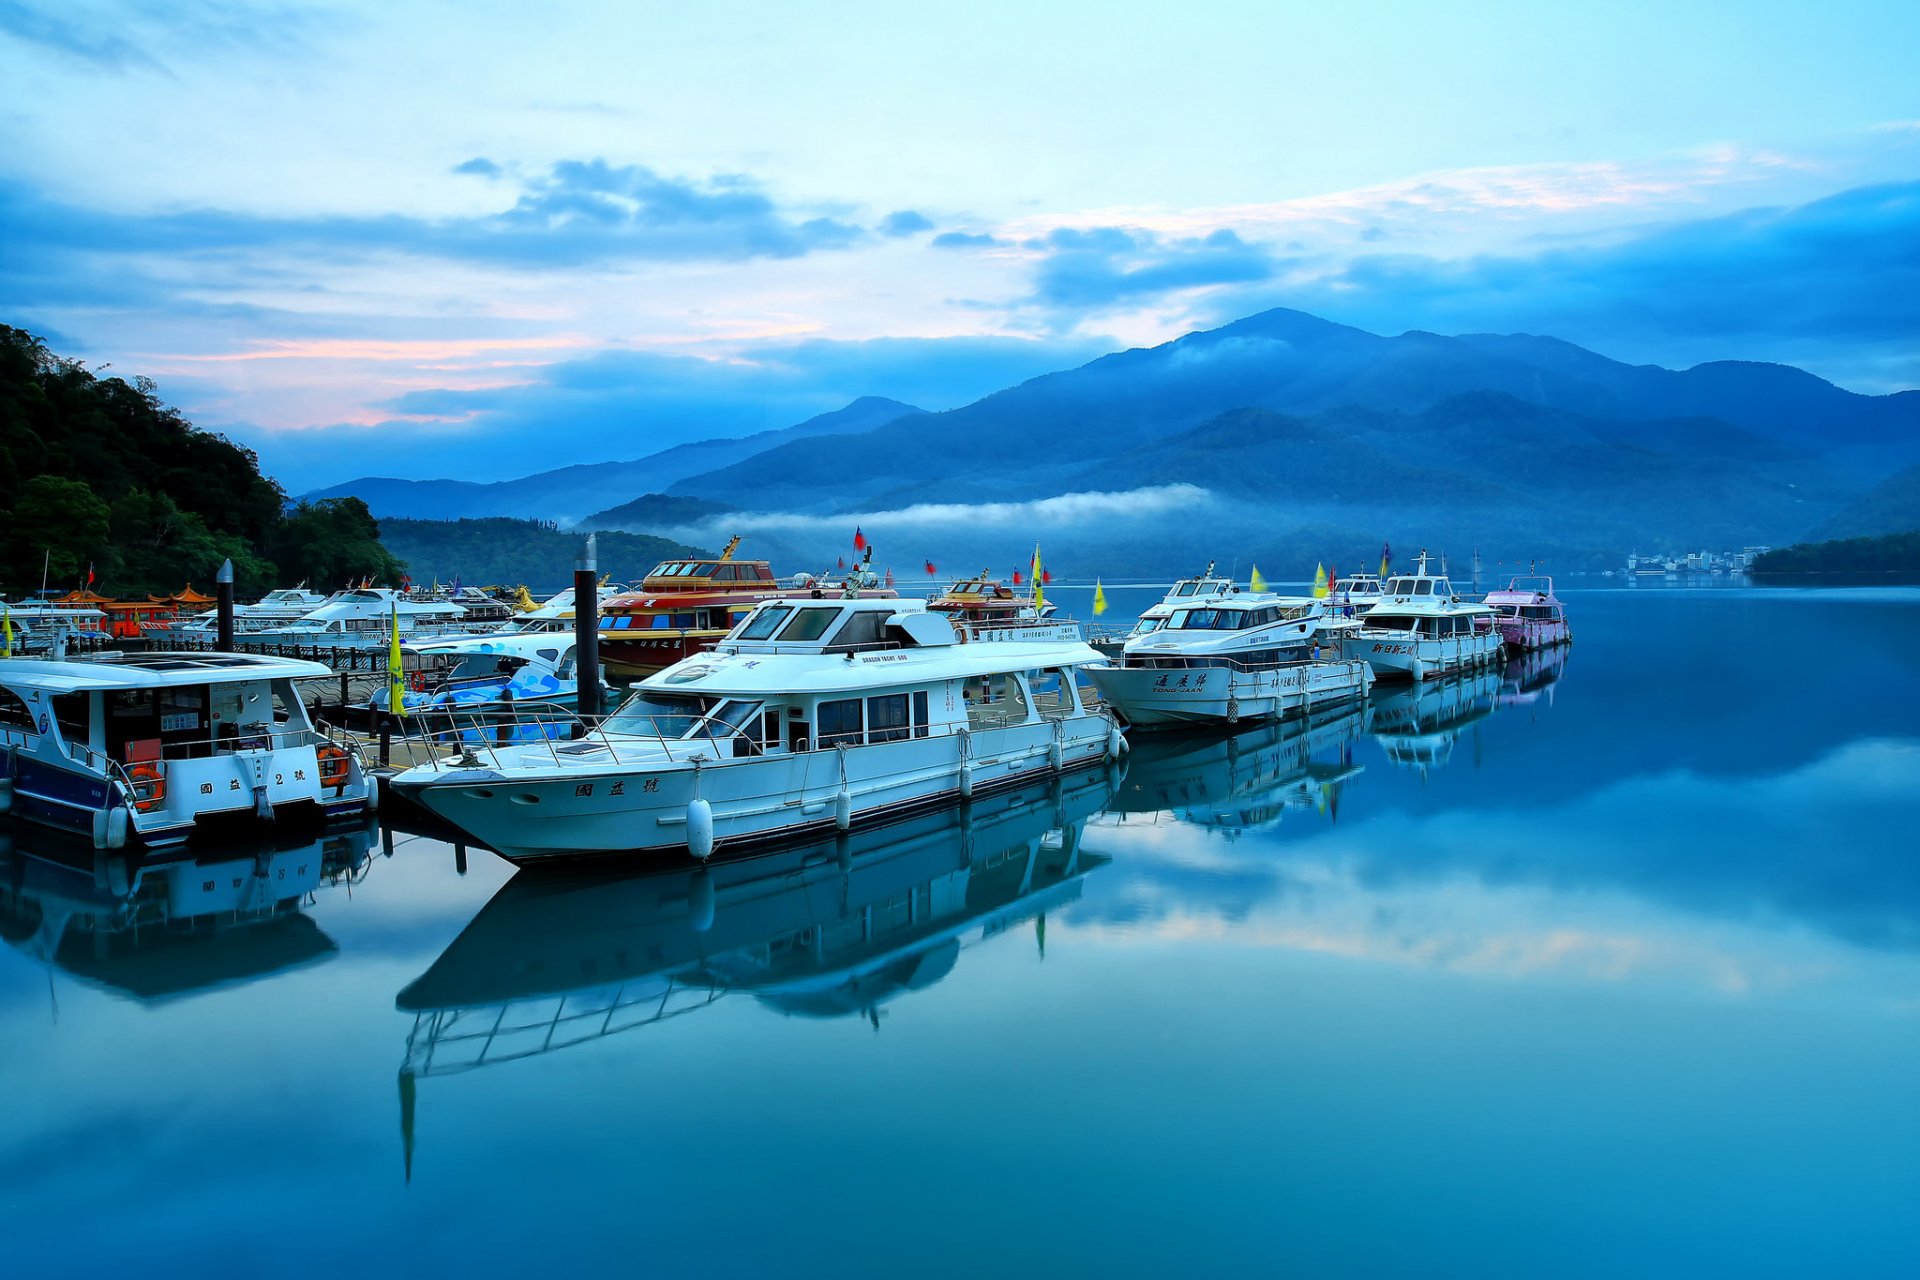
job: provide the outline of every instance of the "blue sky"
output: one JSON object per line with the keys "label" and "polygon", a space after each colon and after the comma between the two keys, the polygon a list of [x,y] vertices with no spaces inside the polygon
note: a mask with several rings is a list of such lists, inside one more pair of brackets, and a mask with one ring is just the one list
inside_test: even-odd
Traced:
{"label": "blue sky", "polygon": [[945,408],[1038,373],[1282,304],[1378,331],[1546,331],[1623,359],[1681,366],[1719,358],[1781,359],[1868,393],[1920,386],[1920,6],[1909,4],[1470,5],[557,5],[48,4],[0,0],[0,319],[41,332],[62,353],[149,376],[196,421],[245,441],[296,491],[368,472],[489,478],[787,424],[869,393]]}

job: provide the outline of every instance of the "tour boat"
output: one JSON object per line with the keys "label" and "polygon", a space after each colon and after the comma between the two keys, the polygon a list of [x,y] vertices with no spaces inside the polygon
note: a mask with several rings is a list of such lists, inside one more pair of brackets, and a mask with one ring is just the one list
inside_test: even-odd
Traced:
{"label": "tour boat", "polygon": [[338,593],[291,624],[260,629],[248,633],[248,639],[262,643],[349,649],[374,648],[388,644],[396,622],[402,637],[472,634],[477,628],[465,623],[465,610],[452,603],[415,603],[394,588],[360,587]]}
{"label": "tour boat", "polygon": [[1370,572],[1339,577],[1330,585],[1329,594],[1335,605],[1349,611],[1349,615],[1369,608],[1384,599],[1385,591],[1380,578]]}
{"label": "tour boat", "polygon": [[426,971],[398,993],[396,1005],[417,1018],[408,1040],[405,1071],[417,1077],[449,1074],[546,1053],[662,1022],[740,992],[783,1015],[864,1017],[898,996],[924,989],[948,975],[963,950],[1078,899],[1082,878],[1108,864],[1107,857],[1082,849],[1081,830],[1112,794],[1107,770],[1095,770],[1017,788],[970,806],[927,813],[845,835],[817,838],[756,856],[626,874],[552,876],[520,873],[502,887]]}
{"label": "tour boat", "polygon": [[156,846],[184,839],[201,823],[235,817],[270,821],[283,814],[311,813],[333,819],[369,812],[377,802],[375,787],[351,741],[336,742],[314,728],[294,681],[331,674],[323,664],[254,655],[154,652],[49,660],[21,659],[0,663],[0,811],[88,837],[101,849],[135,843]]}
{"label": "tour boat", "polygon": [[1366,721],[1366,710],[1357,704],[1293,720],[1240,727],[1230,734],[1198,730],[1150,735],[1132,745],[1122,787],[1106,812],[1117,826],[1169,817],[1232,840],[1250,831],[1272,828],[1289,812],[1337,810],[1340,787],[1365,769],[1352,760],[1352,745],[1359,739]]}
{"label": "tour boat", "polygon": [[1325,599],[1245,593],[1226,596],[1196,597],[1170,610],[1157,628],[1126,640],[1121,657],[1087,667],[1087,676],[1126,724],[1147,727],[1250,721],[1285,717],[1315,707],[1364,697],[1374,677],[1366,661],[1339,659],[1341,636],[1356,624],[1336,616]]}
{"label": "tour boat", "polygon": [[14,654],[77,652],[105,647],[111,639],[106,626],[106,613],[95,605],[66,603],[57,600],[5,604],[5,618],[12,628],[11,649]]}
{"label": "tour boat", "polygon": [[1563,602],[1556,596],[1552,578],[1543,576],[1514,577],[1505,589],[1487,593],[1483,602],[1496,611],[1494,624],[1508,648],[1522,651],[1570,642],[1571,637]]}
{"label": "tour boat", "polygon": [[[475,716],[515,715],[528,708],[571,707],[578,698],[576,648],[570,633],[508,631],[486,635],[402,642],[403,662],[410,675],[402,702],[407,714],[450,715],[457,719]],[[390,691],[384,686],[375,690],[368,703],[370,710],[387,711]]]}
{"label": "tour boat", "polygon": [[1380,678],[1410,678],[1416,681],[1463,670],[1479,669],[1493,662],[1500,652],[1503,640],[1493,624],[1493,609],[1457,596],[1447,576],[1427,573],[1428,554],[1422,550],[1415,574],[1394,574],[1387,582],[1382,600],[1360,616],[1358,628],[1348,633],[1343,643],[1345,656],[1367,661]]}
{"label": "tour boat", "polygon": [[1370,701],[1368,729],[1391,762],[1423,772],[1446,765],[1462,732],[1494,711],[1502,677],[1496,669],[1484,668],[1382,691]]}
{"label": "tour boat", "polygon": [[1161,600],[1143,611],[1131,627],[1123,631],[1116,627],[1103,630],[1093,641],[1095,647],[1109,658],[1117,658],[1123,653],[1125,644],[1133,638],[1150,633],[1164,626],[1174,609],[1205,599],[1236,594],[1238,589],[1230,578],[1216,576],[1214,562],[1210,562],[1200,576],[1176,580]]}
{"label": "tour boat", "polygon": [[85,984],[150,1005],[319,963],[338,955],[339,948],[301,908],[309,895],[329,884],[351,883],[364,875],[373,849],[374,824],[361,822],[245,848],[231,847],[161,855],[97,850],[55,833],[0,832],[0,935],[19,951]]}
{"label": "tour boat", "polygon": [[644,680],[620,708],[579,741],[521,746],[469,746],[457,755],[411,768],[391,781],[396,790],[517,864],[537,864],[612,853],[710,856],[714,850],[860,823],[1110,760],[1125,748],[1120,731],[1106,712],[1081,701],[1074,673],[1099,656],[1083,643],[960,644],[949,624],[915,600],[843,599],[763,601],[713,649]]}
{"label": "tour boat", "polygon": [[627,679],[645,678],[713,646],[759,601],[779,598],[818,599],[848,595],[882,599],[897,598],[897,592],[884,586],[871,568],[871,552],[838,582],[803,572],[785,580],[776,578],[768,561],[733,559],[741,539],[735,536],[717,559],[687,559],[664,561],[647,574],[637,590],[604,603],[601,614],[600,653],[608,672]]}
{"label": "tour boat", "polygon": [[963,642],[1016,640],[1075,642],[1085,638],[1079,622],[1055,616],[1056,606],[1051,602],[1036,605],[1031,594],[1017,593],[1004,583],[991,578],[984,572],[978,577],[959,580],[927,601],[927,609],[948,619]]}

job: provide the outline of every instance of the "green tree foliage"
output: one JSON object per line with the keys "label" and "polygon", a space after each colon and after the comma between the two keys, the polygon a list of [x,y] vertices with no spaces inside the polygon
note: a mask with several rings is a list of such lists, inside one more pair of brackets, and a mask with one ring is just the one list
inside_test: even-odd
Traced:
{"label": "green tree foliage", "polygon": [[[177,590],[188,578],[206,581],[220,560],[232,555],[242,590],[264,587],[276,576],[264,552],[282,523],[285,496],[276,484],[259,473],[256,455],[212,433],[197,429],[160,400],[150,379],[109,377],[51,353],[41,338],[0,324],[0,508],[10,516],[0,537],[0,588],[13,595],[39,588],[43,556],[48,558],[50,585],[71,588],[94,562],[100,588],[119,595]],[[78,486],[57,491],[75,505],[49,511],[49,481]],[[77,502],[82,491],[99,506]]]}
{"label": "green tree foliage", "polygon": [[1751,569],[1756,576],[1818,574],[1828,577],[1848,577],[1859,578],[1895,574],[1903,576],[1920,575],[1920,530],[1880,536],[1800,544],[1770,551],[1756,558]]}
{"label": "green tree foliage", "polygon": [[314,590],[330,590],[367,579],[385,583],[397,582],[405,566],[380,543],[380,528],[362,499],[349,497],[299,503],[286,517],[272,539],[272,557],[284,577],[301,580]]}
{"label": "green tree foliage", "polygon": [[[551,523],[500,517],[440,521],[387,518],[380,522],[386,543],[407,562],[417,585],[437,579],[444,583],[459,573],[467,585],[526,585],[536,592],[552,592],[570,584],[574,561],[583,546],[582,534],[561,531]],[[662,559],[709,556],[714,553],[655,536],[602,531],[597,537],[599,571],[619,581],[636,581]]]}

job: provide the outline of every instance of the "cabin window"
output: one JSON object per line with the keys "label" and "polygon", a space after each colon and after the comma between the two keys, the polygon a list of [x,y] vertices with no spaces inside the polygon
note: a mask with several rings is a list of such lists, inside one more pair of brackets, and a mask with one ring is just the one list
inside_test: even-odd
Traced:
{"label": "cabin window", "polygon": [[786,607],[765,608],[758,612],[739,634],[737,638],[744,640],[762,640],[767,638],[795,611]]}
{"label": "cabin window", "polygon": [[1421,580],[1415,583],[1414,594],[1421,595],[1428,595],[1432,593],[1433,584],[1427,580]]}
{"label": "cabin window", "polygon": [[875,610],[860,610],[852,613],[833,638],[833,646],[852,646],[877,644],[883,641],[887,614]]}
{"label": "cabin window", "polygon": [[783,745],[783,716],[778,708],[766,710],[762,715],[760,730],[760,744],[763,751],[777,749]]}
{"label": "cabin window", "polygon": [[1066,669],[1055,668],[1046,670],[1031,680],[1033,703],[1043,716],[1049,718],[1061,718],[1071,714],[1075,707],[1074,676]]}
{"label": "cabin window", "polygon": [[718,581],[731,582],[737,580],[737,571],[735,566],[728,564],[724,564],[716,567],[712,575],[713,580]]}
{"label": "cabin window", "polygon": [[858,699],[819,702],[816,714],[816,738],[820,747],[827,748],[843,745],[851,746],[860,744],[862,736],[862,702]]}
{"label": "cabin window", "polygon": [[657,694],[647,695],[633,694],[603,724],[604,731],[613,735],[648,737],[683,737],[702,717],[702,704],[697,698]]}
{"label": "cabin window", "polygon": [[912,694],[913,710],[913,732],[915,737],[925,738],[930,735],[929,695],[925,690]]}
{"label": "cabin window", "polygon": [[10,690],[0,689],[0,732],[13,731],[29,734],[37,733],[37,729],[32,712],[21,698]]}
{"label": "cabin window", "polygon": [[777,638],[782,642],[802,642],[818,640],[840,610],[836,608],[808,608],[799,610],[797,616],[782,630]]}
{"label": "cabin window", "polygon": [[905,693],[868,698],[866,706],[869,742],[875,743],[905,740],[912,735],[909,716],[909,697]]}
{"label": "cabin window", "polygon": [[68,743],[85,744],[90,743],[90,731],[88,695],[81,693],[56,694],[51,700],[55,720],[59,727],[62,736]]}

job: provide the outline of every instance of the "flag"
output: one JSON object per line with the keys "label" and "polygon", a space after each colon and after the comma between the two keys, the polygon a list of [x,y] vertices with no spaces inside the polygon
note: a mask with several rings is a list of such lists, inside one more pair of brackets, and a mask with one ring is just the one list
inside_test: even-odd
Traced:
{"label": "flag", "polygon": [[860,527],[856,525],[856,531],[853,540],[853,545],[856,551],[864,551],[868,544]]}
{"label": "flag", "polygon": [[1012,585],[1019,586],[1023,584],[1023,576],[1017,568],[1012,575]]}
{"label": "flag", "polygon": [[388,666],[389,713],[404,717],[407,713],[404,703],[405,681],[397,607],[392,610]]}
{"label": "flag", "polygon": [[925,571],[929,577],[934,576],[938,573],[936,567],[930,559],[925,562]]}
{"label": "flag", "polygon": [[1250,591],[1254,593],[1266,593],[1268,585],[1255,564],[1252,569],[1250,579]]}
{"label": "flag", "polygon": [[1379,572],[1379,576],[1384,579],[1390,575],[1390,545],[1384,542]]}
{"label": "flag", "polygon": [[1053,580],[1050,570],[1043,569],[1041,575],[1041,583],[1050,585]]}
{"label": "flag", "polygon": [[461,581],[460,577],[456,575],[453,579],[449,587],[450,594],[458,594],[461,588]]}
{"label": "flag", "polygon": [[1033,602],[1037,609],[1045,605],[1043,581],[1044,569],[1039,544],[1036,542],[1031,565],[1031,575],[1033,590]]}
{"label": "flag", "polygon": [[1328,577],[1323,564],[1317,564],[1312,594],[1316,598],[1326,598],[1329,593]]}
{"label": "flag", "polygon": [[95,583],[95,576],[93,563],[89,562],[85,585],[89,588]]}
{"label": "flag", "polygon": [[1331,564],[1328,565],[1328,580],[1330,591],[1337,588],[1339,580],[1336,568]]}
{"label": "flag", "polygon": [[895,586],[895,580],[893,572],[889,565],[885,572],[884,580],[885,586],[891,588]]}
{"label": "flag", "polygon": [[1093,598],[1093,612],[1095,616],[1103,614],[1108,606],[1101,582],[1097,577]]}
{"label": "flag", "polygon": [[13,654],[14,631],[10,615],[10,610],[0,605],[0,631],[4,631],[4,651],[0,653],[0,657],[12,658]]}
{"label": "flag", "polygon": [[844,556],[837,557],[837,569],[844,571],[847,566]]}

